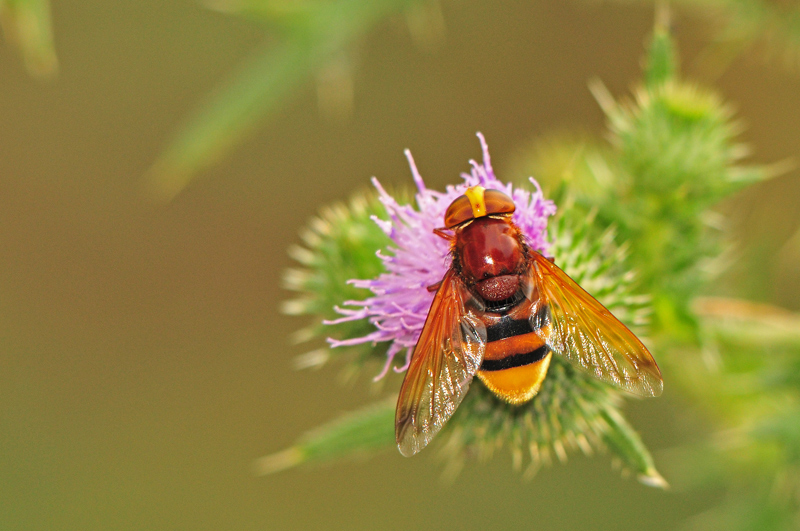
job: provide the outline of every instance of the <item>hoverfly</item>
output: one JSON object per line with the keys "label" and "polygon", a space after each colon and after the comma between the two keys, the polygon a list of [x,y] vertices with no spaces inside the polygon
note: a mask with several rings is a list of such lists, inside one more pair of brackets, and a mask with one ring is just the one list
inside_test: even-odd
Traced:
{"label": "hoverfly", "polygon": [[600,380],[639,396],[658,396],[664,390],[660,370],[646,347],[629,329],[550,260],[528,246],[522,233],[511,219],[515,206],[511,198],[500,191],[473,186],[451,203],[444,216],[445,227],[433,231],[451,242],[452,265],[439,284],[399,394],[395,417],[396,439],[400,452],[406,456],[414,455],[427,445],[453,414],[465,395],[475,375],[498,397],[512,404],[524,404],[536,395],[546,375],[553,353],[560,355],[577,368]]}

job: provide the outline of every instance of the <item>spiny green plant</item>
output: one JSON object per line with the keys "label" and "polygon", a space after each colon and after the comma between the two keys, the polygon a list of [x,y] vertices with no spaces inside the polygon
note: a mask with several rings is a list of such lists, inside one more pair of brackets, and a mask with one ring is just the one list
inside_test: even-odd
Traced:
{"label": "spiny green plant", "polygon": [[[800,430],[796,430],[800,400],[800,316],[743,300],[709,298],[731,242],[726,223],[716,207],[721,200],[776,174],[774,168],[743,164],[747,150],[736,139],[741,129],[728,105],[717,94],[680,78],[676,52],[666,24],[657,25],[647,53],[642,83],[634,89],[632,98],[617,102],[598,82],[591,86],[610,123],[606,140],[552,141],[534,151],[520,167],[532,168],[561,210],[547,231],[559,264],[639,333],[648,329],[653,352],[665,368],[667,387],[687,399],[712,426],[712,438],[665,452],[670,470],[683,486],[723,488],[727,494],[722,504],[689,523],[697,528],[790,529],[800,523]],[[541,464],[563,459],[573,449],[589,453],[606,448],[646,482],[663,485],[647,449],[622,416],[620,394],[556,361],[539,396],[521,409],[501,403],[479,386],[474,386],[438,442],[449,472],[457,471],[470,457],[488,458],[501,447],[509,448],[514,464],[531,475]],[[394,401],[391,396],[308,434],[290,449],[259,461],[261,473],[392,446]],[[324,357],[361,371],[364,360],[386,358],[386,349],[377,348],[349,355],[346,348]],[[328,296],[308,288],[302,279],[323,275],[312,267],[286,284],[304,299]],[[340,340],[364,335],[363,320],[341,322]],[[345,234],[362,223],[344,207],[337,221]],[[362,200],[380,220],[388,214],[378,203]]]}

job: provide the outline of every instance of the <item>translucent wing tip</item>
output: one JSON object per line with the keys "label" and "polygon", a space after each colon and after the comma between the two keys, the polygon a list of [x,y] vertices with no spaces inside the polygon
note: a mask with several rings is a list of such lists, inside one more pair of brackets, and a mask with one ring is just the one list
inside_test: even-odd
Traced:
{"label": "translucent wing tip", "polygon": [[652,391],[653,390],[652,396],[654,397],[658,397],[659,396],[663,393],[663,389],[664,385],[662,380],[658,380],[658,381],[655,386],[654,384]]}
{"label": "translucent wing tip", "polygon": [[409,420],[396,424],[396,440],[398,449],[403,456],[410,457],[416,454],[426,447],[432,438],[433,434],[426,435],[426,433],[418,433],[413,430],[413,425]]}
{"label": "translucent wing tip", "polygon": [[662,394],[664,385],[661,377],[651,374],[645,374],[640,377],[623,382],[619,387],[628,392],[645,398],[656,397],[660,396]]}
{"label": "translucent wing tip", "polygon": [[401,454],[405,457],[411,457],[419,452],[426,445],[419,445],[418,442],[411,439],[406,439],[404,440],[398,441],[397,446]]}
{"label": "translucent wing tip", "polygon": [[659,378],[658,380],[652,382],[648,381],[650,392],[651,393],[647,396],[656,397],[660,396],[663,392],[664,385],[663,380]]}

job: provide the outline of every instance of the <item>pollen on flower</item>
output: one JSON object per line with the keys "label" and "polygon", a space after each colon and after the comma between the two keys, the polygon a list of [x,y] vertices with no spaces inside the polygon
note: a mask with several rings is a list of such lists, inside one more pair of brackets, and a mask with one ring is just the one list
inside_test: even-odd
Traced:
{"label": "pollen on flower", "polygon": [[386,271],[373,279],[355,279],[348,281],[354,286],[371,290],[372,296],[362,300],[349,300],[335,310],[343,317],[325,323],[333,324],[366,319],[374,326],[374,331],[364,336],[344,340],[328,339],[332,347],[369,343],[390,342],[384,367],[374,380],[382,379],[392,366],[397,355],[404,354],[404,362],[393,369],[398,373],[407,369],[413,349],[420,335],[434,296],[428,289],[443,278],[449,267],[450,244],[432,231],[443,226],[443,217],[449,205],[469,187],[479,185],[487,189],[497,189],[511,197],[516,205],[513,221],[523,232],[530,248],[547,253],[550,244],[547,239],[547,221],[556,211],[555,203],[544,198],[538,183],[530,177],[534,191],[530,191],[498,180],[492,169],[488,147],[482,134],[478,133],[483,153],[482,164],[471,160],[471,173],[462,173],[463,183],[447,187],[445,192],[432,191],[426,187],[409,151],[405,152],[417,190],[415,197],[416,206],[399,204],[374,177],[373,182],[389,219],[372,218],[394,244],[377,253]]}

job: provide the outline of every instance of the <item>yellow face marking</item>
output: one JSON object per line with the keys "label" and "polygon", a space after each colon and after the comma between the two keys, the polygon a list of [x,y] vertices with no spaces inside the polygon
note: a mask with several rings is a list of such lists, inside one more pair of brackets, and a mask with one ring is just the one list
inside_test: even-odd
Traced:
{"label": "yellow face marking", "polygon": [[485,189],[481,186],[475,186],[469,188],[464,192],[469,201],[472,208],[473,216],[475,218],[486,216],[486,205],[484,195]]}

